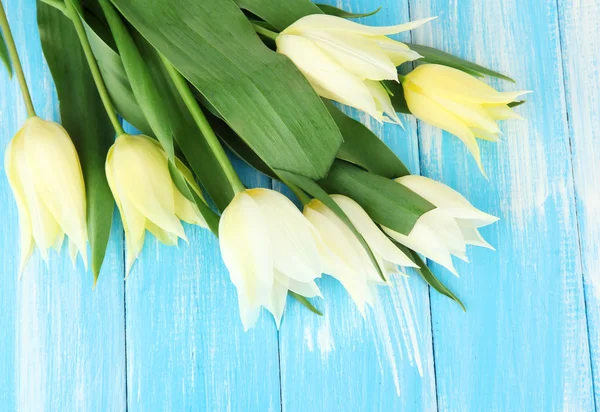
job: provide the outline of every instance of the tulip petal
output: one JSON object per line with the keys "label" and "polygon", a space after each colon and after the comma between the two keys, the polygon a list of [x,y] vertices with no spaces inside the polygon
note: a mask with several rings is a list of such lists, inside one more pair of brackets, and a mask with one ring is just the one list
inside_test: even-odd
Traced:
{"label": "tulip petal", "polygon": [[123,135],[116,139],[113,153],[112,172],[122,189],[122,195],[127,197],[137,210],[149,220],[166,231],[174,233],[182,239],[186,238],[181,222],[175,215],[173,184],[168,168],[167,160],[161,149],[154,145],[149,137],[139,135],[135,136]]}
{"label": "tulip petal", "polygon": [[258,205],[266,223],[274,258],[274,267],[290,278],[302,282],[308,282],[321,276],[321,268],[317,246],[310,225],[302,214],[290,200],[279,192],[267,189],[251,189],[246,191]]}
{"label": "tulip petal", "polygon": [[403,127],[402,123],[397,114],[391,102],[390,96],[380,82],[376,81],[368,80],[363,81],[371,93],[375,102],[377,110],[381,113],[385,113],[392,120],[389,122],[397,124]]}
{"label": "tulip petal", "polygon": [[524,118],[518,114],[511,108],[507,104],[492,105],[488,105],[484,104],[483,107],[491,117],[497,120],[506,120],[511,119],[524,120]]}
{"label": "tulip petal", "polygon": [[482,173],[485,175],[481,161],[481,157],[479,147],[475,138],[471,130],[458,118],[446,110],[436,102],[414,90],[414,86],[406,82],[403,85],[408,108],[413,115],[419,119],[436,127],[438,127],[456,136],[464,143],[474,158]]}
{"label": "tulip petal", "polygon": [[372,39],[388,56],[391,59],[395,66],[399,66],[407,61],[413,61],[423,57],[413,50],[412,50],[405,44],[385,36],[372,37]]}
{"label": "tulip petal", "polygon": [[491,224],[500,220],[496,217],[481,211],[473,206],[464,196],[447,185],[424,176],[412,175],[408,175],[395,179],[395,180],[427,200],[454,218],[458,218],[471,221],[475,228]]}
{"label": "tulip petal", "polygon": [[242,300],[251,308],[257,307],[269,301],[274,279],[273,255],[276,251],[272,246],[275,240],[269,237],[268,227],[259,204],[245,191],[236,195],[221,217],[219,225],[219,237],[221,253],[231,279],[238,291],[238,298],[242,306]]}
{"label": "tulip petal", "polygon": [[310,29],[329,31],[339,31],[348,32],[370,36],[390,35],[406,31],[412,30],[436,18],[432,17],[398,25],[374,27],[364,25],[338,17],[324,14],[314,14],[303,17],[285,29],[283,33],[290,34],[302,34],[305,30]]}
{"label": "tulip petal", "polygon": [[273,316],[276,323],[277,329],[279,329],[281,321],[285,308],[288,291],[288,288],[286,287],[276,280],[275,280],[273,284],[273,289],[269,300],[266,304],[266,307]]}
{"label": "tulip petal", "polygon": [[245,331],[247,331],[253,327],[256,323],[260,314],[260,305],[250,305],[247,300],[246,296],[238,288],[238,305],[240,314],[240,318],[242,322]]}
{"label": "tulip petal", "polygon": [[33,251],[34,243],[30,213],[28,209],[24,187],[20,176],[18,162],[22,155],[16,152],[22,152],[23,145],[21,131],[19,131],[13,139],[9,143],[6,149],[5,156],[5,170],[16,202],[19,220],[21,257],[19,273],[21,276]]}
{"label": "tulip petal", "polygon": [[456,101],[469,102],[479,104],[485,103],[490,104],[507,104],[516,100],[520,96],[529,93],[529,91],[499,92],[475,77],[462,71],[447,66],[434,64],[425,64],[419,66],[407,75],[406,82],[412,82],[424,90],[431,95],[435,95]]}
{"label": "tulip petal", "polygon": [[477,229],[472,226],[471,222],[460,219],[456,219],[458,225],[461,231],[466,244],[476,246],[487,248],[493,250],[497,250],[487,242],[481,235]]}
{"label": "tulip petal", "polygon": [[198,207],[179,192],[179,191],[174,185],[173,190],[175,205],[175,215],[180,219],[190,224],[194,224],[204,228],[208,228],[205,220],[198,209]]}
{"label": "tulip petal", "polygon": [[430,227],[427,223],[419,219],[411,232],[409,236],[404,235],[383,226],[384,231],[394,239],[400,243],[416,252],[425,256],[446,268],[452,273],[457,276],[459,276],[455,269],[452,261],[452,257],[447,247],[442,240],[438,238],[437,232]]}
{"label": "tulip petal", "polygon": [[393,244],[372,220],[365,210],[356,202],[350,198],[342,195],[330,195],[333,199],[342,209],[376,255],[380,255],[385,260],[404,267],[419,267],[397,247]]}
{"label": "tulip petal", "polygon": [[465,102],[456,102],[452,100],[432,94],[426,93],[427,96],[439,104],[458,118],[470,128],[480,129],[486,132],[499,134],[500,130],[496,122],[480,104],[477,104]]}
{"label": "tulip petal", "polygon": [[148,231],[157,239],[162,243],[168,246],[177,246],[179,238],[175,235],[162,229],[150,221],[147,220],[145,224]]}
{"label": "tulip petal", "polygon": [[31,180],[36,192],[55,222],[77,246],[84,257],[87,241],[86,210],[85,189],[82,172],[75,146],[65,129],[57,123],[43,120],[37,117],[30,117],[24,127],[24,152]]}
{"label": "tulip petal", "polygon": [[321,96],[339,102],[366,112],[378,120],[380,116],[376,109],[375,103],[368,89],[361,80],[346,70],[327,55],[311,41],[300,36],[286,35],[280,35],[277,39],[277,51],[290,58],[311,84],[317,93]]}
{"label": "tulip petal", "polygon": [[375,43],[366,37],[350,33],[331,32],[322,30],[308,30],[303,32],[303,37],[312,41],[327,55],[337,62],[342,67],[360,79],[383,80],[397,80],[398,76],[396,66],[384,51]]}

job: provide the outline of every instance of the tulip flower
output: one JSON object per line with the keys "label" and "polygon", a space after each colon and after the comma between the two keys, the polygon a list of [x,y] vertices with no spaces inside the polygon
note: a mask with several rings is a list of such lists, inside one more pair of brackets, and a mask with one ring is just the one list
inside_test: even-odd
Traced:
{"label": "tulip flower", "polygon": [[[317,230],[322,240],[320,251],[324,265],[324,272],[339,280],[353,299],[362,315],[365,316],[365,304],[374,305],[376,300],[376,285],[385,284],[364,247],[344,222],[331,210],[318,200],[314,199],[304,207],[304,214]],[[388,276],[401,272],[397,266],[412,267],[417,267],[400,249],[393,244],[371,219],[361,206],[353,200],[343,195],[331,195],[332,199],[338,204],[367,243],[375,257],[382,271]]]}
{"label": "tulip flower", "polygon": [[48,250],[51,246],[60,251],[66,233],[69,239],[69,249],[72,261],[80,253],[87,267],[86,195],[82,171],[76,150],[72,141],[65,129],[56,123],[34,116],[29,118],[10,142],[5,152],[5,168],[18,208],[21,243],[21,259],[20,270],[21,274],[35,246],[39,249],[44,260],[48,259]]}
{"label": "tulip flower", "polygon": [[[187,240],[180,220],[203,227],[207,227],[205,222],[196,205],[185,197],[176,187],[171,177],[166,154],[158,142],[144,135],[132,135],[124,134],[118,137],[108,153],[105,168],[108,182],[120,212],[125,232],[127,252],[127,274],[143,247],[146,229],[159,240],[166,245],[176,245],[179,238]],[[190,183],[194,182],[191,172],[177,159],[177,167]],[[201,195],[199,188],[193,187],[197,194]]]}
{"label": "tulip flower", "polygon": [[479,149],[476,138],[494,141],[498,141],[501,133],[496,121],[510,119],[523,119],[507,105],[529,91],[499,92],[472,76],[462,71],[447,66],[431,64],[425,64],[419,66],[403,78],[403,86],[406,102],[411,113],[421,120],[431,124],[457,136],[467,147],[475,159],[480,169],[484,173]]}
{"label": "tulip flower", "polygon": [[277,51],[289,57],[305,76],[319,95],[366,112],[378,120],[394,121],[400,125],[400,121],[392,105],[387,91],[379,81],[383,80],[399,80],[396,67],[407,61],[412,61],[421,57],[408,46],[385,36],[413,29],[432,19],[425,19],[401,25],[382,27],[371,27],[352,22],[339,17],[317,14],[303,17],[282,31],[276,39]]}
{"label": "tulip flower", "polygon": [[494,250],[483,238],[477,229],[495,222],[498,218],[478,210],[465,198],[460,194],[446,185],[423,176],[408,175],[395,180],[405,186],[437,207],[421,216],[412,230],[408,235],[404,235],[387,228],[383,228],[393,239],[416,252],[421,254],[450,270],[453,274],[458,275],[453,265],[452,256],[453,255],[467,262],[466,246],[471,245],[484,247]]}
{"label": "tulip flower", "polygon": [[223,258],[231,279],[237,290],[240,315],[245,331],[255,324],[262,305],[270,311],[279,327],[285,306],[286,297],[289,290],[306,297],[322,296],[314,280],[321,276],[322,270],[317,245],[318,237],[311,225],[288,198],[273,190],[257,188],[245,190],[237,194],[221,216],[219,227],[220,246]]}

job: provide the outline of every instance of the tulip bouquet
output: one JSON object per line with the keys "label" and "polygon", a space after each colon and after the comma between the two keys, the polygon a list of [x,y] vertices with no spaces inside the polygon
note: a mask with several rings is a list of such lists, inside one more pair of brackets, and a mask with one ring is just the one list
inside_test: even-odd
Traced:
{"label": "tulip bouquet", "polygon": [[[432,19],[385,27],[364,26],[348,19],[364,16],[303,0],[38,0],[38,21],[44,54],[53,76],[60,102],[62,126],[36,116],[4,10],[0,10],[1,39],[0,56],[11,74],[14,67],[30,117],[5,149],[5,168],[20,214],[22,271],[36,245],[45,260],[51,247],[60,250],[66,233],[72,258],[80,254],[87,267],[87,241],[91,247],[91,266],[96,282],[105,253],[114,203],[118,206],[126,235],[127,271],[134,265],[148,232],[168,246],[186,238],[182,221],[211,230],[219,239],[222,256],[237,291],[241,320],[246,329],[252,327],[264,306],[280,324],[288,294],[318,313],[308,299],[322,296],[316,280],[324,274],[337,278],[362,311],[376,303],[376,288],[407,267],[413,268],[427,283],[462,306],[459,300],[427,267],[421,255],[456,273],[451,257],[466,260],[466,245],[491,248],[477,230],[498,220],[474,207],[461,195],[444,184],[411,173],[399,159],[368,127],[342,113],[334,102],[361,110],[377,120],[402,125],[399,113],[408,114],[446,130],[463,141],[483,173],[477,138],[496,141],[501,134],[496,121],[519,117],[513,110],[523,92],[498,92],[477,78],[487,75],[511,81],[503,75],[432,48],[395,41],[387,36],[417,28]],[[243,186],[228,156],[238,156],[259,171],[288,186],[301,208],[279,191]],[[120,117],[139,130],[140,134],[125,134]],[[398,66],[407,64],[415,69],[400,76]]]}

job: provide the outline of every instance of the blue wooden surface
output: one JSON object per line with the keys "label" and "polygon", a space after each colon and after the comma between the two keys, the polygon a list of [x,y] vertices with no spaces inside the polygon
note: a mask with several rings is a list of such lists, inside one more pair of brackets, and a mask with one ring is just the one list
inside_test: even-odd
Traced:
{"label": "blue wooden surface", "polygon": [[[600,158],[599,136],[600,112],[600,0],[347,0],[328,3],[359,13],[383,6],[381,13],[362,21],[379,26],[435,15],[440,18],[411,34],[413,42],[435,46],[504,72],[519,80],[518,86],[491,81],[498,87],[535,90],[527,104],[517,110],[528,120],[503,123],[504,141],[498,144],[482,143],[483,162],[491,179],[486,182],[458,139],[407,118],[405,130],[358,116],[393,148],[413,171],[438,179],[460,191],[476,206],[502,219],[482,232],[498,250],[470,249],[471,264],[457,262],[458,279],[434,264],[434,270],[450,284],[467,306],[468,313],[429,289],[418,277],[396,278],[394,286],[380,292],[380,304],[363,319],[337,281],[326,277],[319,282],[326,300],[316,302],[326,315],[318,318],[290,299],[280,331],[267,313],[253,330],[245,334],[238,318],[236,296],[220,258],[217,241],[208,231],[186,226],[189,242],[170,249],[149,237],[129,279],[124,283],[122,228],[116,218],[103,274],[95,291],[80,262],[74,269],[66,257],[53,255],[47,266],[36,253],[21,281],[17,280],[18,252],[17,213],[3,169],[0,184],[2,274],[5,280],[0,291],[0,403],[2,410],[41,411],[283,410],[404,411],[595,411],[600,393]],[[39,46],[34,0],[6,0],[6,6],[39,114],[58,120],[58,102]],[[0,141],[4,147],[26,117],[15,83],[2,73],[0,77]],[[281,188],[238,164],[248,185]]]}

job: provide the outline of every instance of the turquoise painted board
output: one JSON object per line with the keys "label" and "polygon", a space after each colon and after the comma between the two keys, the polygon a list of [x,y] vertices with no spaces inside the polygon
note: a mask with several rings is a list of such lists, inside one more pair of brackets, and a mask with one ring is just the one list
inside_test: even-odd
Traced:
{"label": "turquoise painted board", "polygon": [[[4,411],[56,411],[60,410],[117,411],[125,409],[125,351],[123,284],[123,257],[122,231],[119,221],[115,222],[104,266],[96,289],[92,291],[93,275],[85,270],[80,259],[73,268],[66,252],[60,257],[55,253],[50,253],[49,263],[44,263],[38,253],[34,254],[21,280],[17,279],[19,258],[17,212],[3,166],[0,181],[0,207],[2,211],[0,244],[3,281],[0,290],[0,402]],[[36,109],[41,117],[58,121],[58,105],[51,76],[43,59],[38,35],[34,0],[4,2],[21,55],[25,72],[31,88]],[[15,81],[10,82],[3,67],[0,76],[1,99],[0,103],[1,145],[5,146],[26,119],[26,113]]]}
{"label": "turquoise painted board", "polygon": [[559,1],[560,34],[569,128],[571,138],[575,191],[582,257],[590,350],[591,356],[595,399],[597,407],[600,403],[600,225],[600,175],[598,168],[600,161],[600,132],[598,128],[600,121],[600,39],[598,31],[598,23],[600,19],[600,0],[574,1]]}
{"label": "turquoise painted board", "polygon": [[[290,298],[280,331],[266,311],[253,330],[244,333],[237,310],[236,294],[221,260],[217,241],[208,230],[185,226],[189,242],[170,249],[150,236],[128,280],[124,282],[123,231],[117,214],[105,263],[98,287],[92,291],[92,276],[79,261],[74,269],[66,256],[51,255],[48,265],[35,253],[22,279],[18,280],[18,218],[3,167],[0,171],[2,286],[0,290],[0,403],[5,411],[79,410],[94,411],[214,410],[261,411],[341,410],[346,411],[514,411],[595,410],[600,392],[600,312],[598,184],[599,61],[600,0],[499,0],[450,2],[439,0],[331,0],[327,3],[358,13],[384,6],[379,14],[359,21],[379,26],[435,15],[440,19],[399,39],[432,45],[504,72],[518,79],[520,83],[490,82],[507,90],[532,89],[528,104],[517,109],[528,120],[503,123],[504,143],[482,143],[483,161],[491,180],[484,179],[458,139],[405,117],[406,130],[376,122],[349,110],[385,140],[413,171],[435,178],[461,191],[475,206],[501,217],[501,221],[482,232],[498,250],[471,249],[471,264],[456,262],[462,278],[456,279],[438,265],[433,267],[467,305],[468,313],[429,289],[418,277],[396,278],[393,286],[380,292],[380,304],[363,319],[339,283],[327,276],[318,281],[327,300],[314,300],[325,316],[317,317]],[[33,0],[4,0],[39,114],[58,121],[58,102],[40,49]],[[27,117],[15,82],[0,69],[0,143],[4,147]],[[236,166],[249,186],[283,188],[237,161]]]}
{"label": "turquoise painted board", "polygon": [[480,249],[471,251],[472,264],[460,263],[456,266],[462,278],[456,279],[438,267],[436,271],[458,292],[469,310],[466,314],[440,295],[432,295],[432,312],[438,407],[440,411],[475,410],[509,411],[594,410],[579,247],[560,48],[557,8],[555,2],[534,0],[510,1],[464,1],[451,3],[441,0],[411,1],[411,18],[439,16],[438,20],[415,33],[416,43],[436,46],[506,73],[520,81],[516,84],[492,82],[506,90],[527,89],[536,91],[527,97],[529,103],[517,110],[528,120],[503,124],[504,142],[497,144],[482,142],[483,164],[489,172],[490,181],[483,179],[459,140],[424,124],[420,126],[421,167],[423,172],[459,190],[476,206],[500,217],[502,221],[482,231],[499,252]]}

